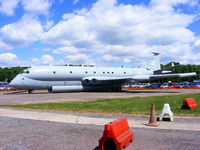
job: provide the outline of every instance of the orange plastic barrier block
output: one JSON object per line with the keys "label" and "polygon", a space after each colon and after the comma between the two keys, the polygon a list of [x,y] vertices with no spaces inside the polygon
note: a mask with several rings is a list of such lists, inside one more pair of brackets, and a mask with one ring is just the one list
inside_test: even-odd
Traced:
{"label": "orange plastic barrier block", "polygon": [[197,108],[198,106],[196,103],[196,102],[194,98],[187,98],[189,99],[184,99],[183,102],[182,109],[190,109],[191,110]]}
{"label": "orange plastic barrier block", "polygon": [[104,131],[103,136],[99,141],[99,149],[102,150],[107,150],[111,149],[122,150],[122,148],[126,148],[129,144],[129,143],[133,141],[134,134],[131,131],[128,125],[127,119],[125,118],[120,118],[116,120],[105,125],[105,127]]}

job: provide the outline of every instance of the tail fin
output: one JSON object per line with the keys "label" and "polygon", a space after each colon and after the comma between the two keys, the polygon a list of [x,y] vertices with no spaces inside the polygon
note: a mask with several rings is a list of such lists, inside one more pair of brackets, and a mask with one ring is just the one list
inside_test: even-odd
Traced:
{"label": "tail fin", "polygon": [[156,71],[154,70],[158,70],[161,69],[160,65],[160,61],[159,57],[160,53],[156,52],[152,52],[152,53],[154,56],[154,58],[152,62],[151,61],[150,69]]}

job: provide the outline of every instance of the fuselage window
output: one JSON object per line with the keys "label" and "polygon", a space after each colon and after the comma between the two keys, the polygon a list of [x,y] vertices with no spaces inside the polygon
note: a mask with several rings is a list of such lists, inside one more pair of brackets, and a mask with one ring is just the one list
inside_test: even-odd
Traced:
{"label": "fuselage window", "polygon": [[94,70],[94,74],[96,74],[96,72]]}
{"label": "fuselage window", "polygon": [[57,71],[53,71],[54,75],[56,72]]}
{"label": "fuselage window", "polygon": [[123,73],[126,74],[126,72]]}
{"label": "fuselage window", "polygon": [[72,73],[72,71],[69,72]]}
{"label": "fuselage window", "polygon": [[114,74],[114,72],[111,73]]}
{"label": "fuselage window", "polygon": [[105,72],[102,73],[105,74]]}
{"label": "fuselage window", "polygon": [[85,73],[87,74],[89,72],[86,71]]}
{"label": "fuselage window", "polygon": [[110,73],[108,72],[107,72],[108,74]]}

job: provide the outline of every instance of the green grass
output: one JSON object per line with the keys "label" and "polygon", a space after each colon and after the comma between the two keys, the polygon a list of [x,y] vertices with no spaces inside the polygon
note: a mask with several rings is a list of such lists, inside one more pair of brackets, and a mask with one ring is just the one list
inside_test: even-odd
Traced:
{"label": "green grass", "polygon": [[66,111],[85,112],[104,113],[125,114],[149,115],[151,108],[151,103],[155,103],[156,113],[160,113],[165,103],[169,103],[171,108],[171,109],[175,115],[194,116],[200,116],[200,107],[197,108],[192,110],[185,110],[181,109],[182,104],[184,99],[187,98],[193,97],[196,101],[198,106],[200,106],[200,93],[196,93],[198,94],[184,94],[180,95],[162,96],[140,97],[129,98],[109,99],[103,99],[94,101],[76,102],[53,103],[28,104],[22,105],[14,105],[0,106],[3,107],[26,108],[31,109],[43,109],[47,110]]}

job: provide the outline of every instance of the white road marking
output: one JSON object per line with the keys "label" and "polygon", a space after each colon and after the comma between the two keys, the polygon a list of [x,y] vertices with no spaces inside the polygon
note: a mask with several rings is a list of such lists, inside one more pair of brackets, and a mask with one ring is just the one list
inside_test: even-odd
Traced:
{"label": "white road marking", "polygon": [[[65,114],[61,113],[48,112],[23,110],[9,109],[0,109],[0,116],[5,117],[10,117],[14,118],[27,119],[45,121],[57,122],[68,123],[84,124],[93,125],[104,125],[116,119],[117,118],[101,118],[89,117],[78,115]],[[187,130],[200,131],[200,127],[199,123],[195,123],[187,122],[184,123],[176,122],[176,117],[174,122],[158,122],[159,126],[157,127],[151,127],[144,125],[149,122],[148,121],[148,120],[137,118],[137,120],[128,118],[129,125],[130,127],[135,128],[148,128],[161,129],[180,130]]]}

